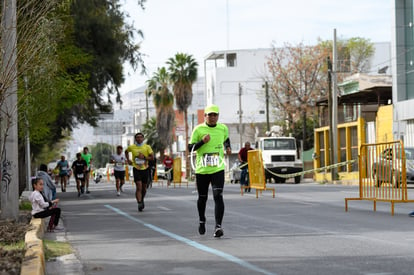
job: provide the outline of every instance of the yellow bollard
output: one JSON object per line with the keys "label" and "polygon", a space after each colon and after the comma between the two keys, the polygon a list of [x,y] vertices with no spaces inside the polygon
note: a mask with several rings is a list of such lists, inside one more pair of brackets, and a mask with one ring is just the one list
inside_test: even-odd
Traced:
{"label": "yellow bollard", "polygon": [[153,182],[154,181],[158,182],[157,169],[156,165],[155,167],[155,171],[154,176]]}
{"label": "yellow bollard", "polygon": [[129,167],[127,164],[125,168],[126,181],[129,181]]}

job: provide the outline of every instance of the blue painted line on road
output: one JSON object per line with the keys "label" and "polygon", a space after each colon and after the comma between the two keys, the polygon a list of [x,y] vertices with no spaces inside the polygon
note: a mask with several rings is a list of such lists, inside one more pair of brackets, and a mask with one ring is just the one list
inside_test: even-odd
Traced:
{"label": "blue painted line on road", "polygon": [[234,256],[216,249],[206,246],[197,242],[181,236],[173,233],[151,224],[147,223],[140,219],[132,216],[125,212],[121,210],[110,205],[106,205],[104,206],[115,212],[129,219],[145,226],[161,234],[169,237],[176,240],[184,243],[195,248],[212,254],[223,258],[229,261],[237,264],[250,270],[260,273],[270,275],[277,275],[274,273],[272,273]]}

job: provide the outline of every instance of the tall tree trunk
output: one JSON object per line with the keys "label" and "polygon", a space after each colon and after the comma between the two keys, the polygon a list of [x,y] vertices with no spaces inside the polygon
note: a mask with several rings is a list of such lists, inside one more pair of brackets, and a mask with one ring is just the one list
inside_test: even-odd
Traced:
{"label": "tall tree trunk", "polygon": [[307,136],[306,137],[307,131],[307,125],[306,121],[307,117],[306,112],[305,110],[303,113],[303,147],[305,147],[301,149],[307,150],[308,149],[306,145],[307,144],[306,140]]}

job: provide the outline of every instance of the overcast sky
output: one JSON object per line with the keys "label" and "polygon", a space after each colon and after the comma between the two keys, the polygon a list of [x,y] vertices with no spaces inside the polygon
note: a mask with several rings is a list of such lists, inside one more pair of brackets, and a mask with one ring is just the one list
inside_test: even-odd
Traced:
{"label": "overcast sky", "polygon": [[333,29],[336,28],[338,38],[363,37],[375,42],[391,41],[391,0],[262,0],[148,0],[143,11],[137,5],[137,0],[121,0],[135,27],[143,31],[142,52],[145,56],[145,64],[148,68],[149,76],[143,76],[129,69],[125,71],[126,81],[121,88],[122,93],[130,91],[145,84],[146,81],[158,67],[165,66],[165,61],[179,52],[192,54],[202,67],[204,57],[212,51],[234,49],[270,48],[273,42],[276,46],[281,46],[286,42],[295,44],[301,42],[308,44],[316,44],[318,37],[324,40],[333,38]]}

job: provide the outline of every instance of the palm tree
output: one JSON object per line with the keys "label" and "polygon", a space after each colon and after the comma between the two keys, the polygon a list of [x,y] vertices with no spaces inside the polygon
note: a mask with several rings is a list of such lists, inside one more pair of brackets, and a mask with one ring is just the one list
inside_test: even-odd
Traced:
{"label": "palm tree", "polygon": [[[189,141],[188,124],[188,115],[187,108],[191,105],[192,101],[192,84],[197,80],[197,74],[198,64],[195,60],[192,55],[188,55],[183,53],[177,53],[174,58],[170,58],[167,62],[171,80],[173,84],[173,90],[176,102],[176,105],[179,111],[180,112],[184,112],[185,128],[185,144],[187,145]],[[187,178],[190,174],[189,154],[187,146],[186,146],[185,158],[186,156],[186,174]]]}
{"label": "palm tree", "polygon": [[142,132],[144,133],[146,141],[147,144],[150,145],[153,150],[155,154],[162,151],[165,147],[164,146],[161,142],[157,129],[156,122],[156,118],[152,116],[147,122],[142,125]]}
{"label": "palm tree", "polygon": [[175,115],[173,108],[174,101],[174,97],[169,88],[169,83],[170,79],[165,67],[161,67],[163,68],[158,68],[151,79],[147,81],[148,85],[147,91],[149,96],[152,95],[155,108],[156,108],[156,126],[161,143],[163,148],[161,148],[160,153],[160,159],[162,160],[164,157],[164,151],[168,146],[172,144],[172,137]]}

